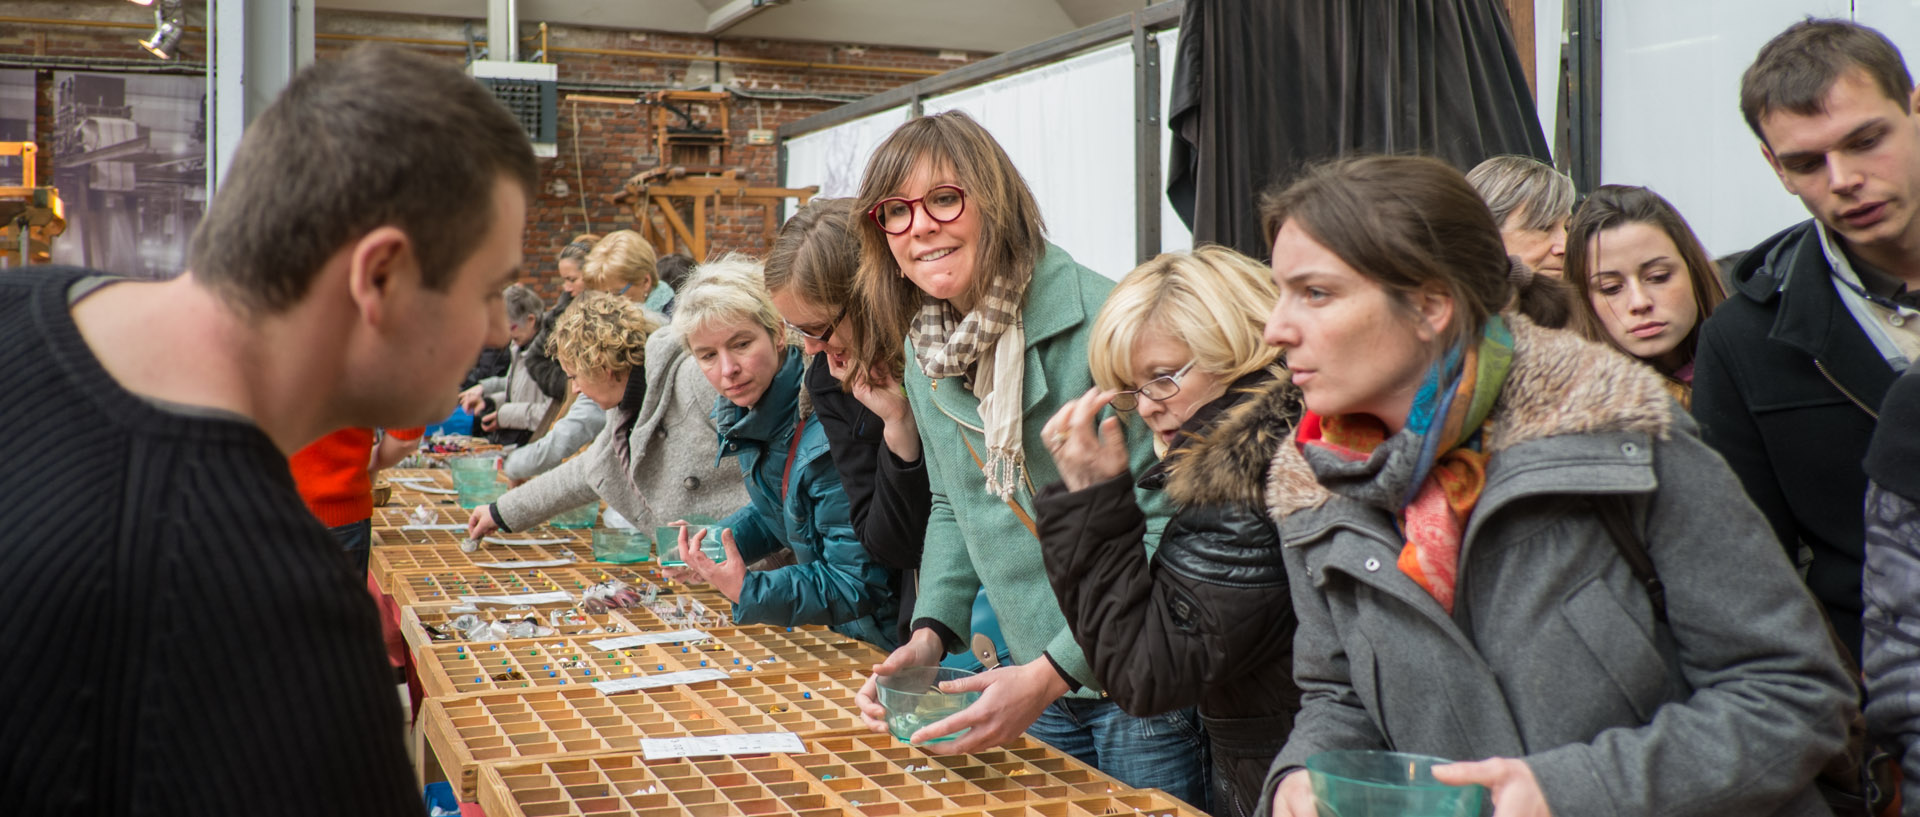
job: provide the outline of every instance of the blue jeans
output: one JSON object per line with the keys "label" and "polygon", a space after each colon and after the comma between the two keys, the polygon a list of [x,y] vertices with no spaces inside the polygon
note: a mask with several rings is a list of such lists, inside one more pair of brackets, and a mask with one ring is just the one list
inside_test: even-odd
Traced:
{"label": "blue jeans", "polygon": [[1194,709],[1183,709],[1161,715],[1138,717],[1124,713],[1115,703],[1102,699],[1061,698],[1050,704],[1028,730],[1028,734],[1135,788],[1156,788],[1203,809],[1208,803],[1209,747]]}

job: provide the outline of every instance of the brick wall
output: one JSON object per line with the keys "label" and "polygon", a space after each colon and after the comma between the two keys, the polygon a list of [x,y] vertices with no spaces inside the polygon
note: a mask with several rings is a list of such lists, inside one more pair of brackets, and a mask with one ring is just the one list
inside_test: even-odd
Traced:
{"label": "brick wall", "polygon": [[[541,160],[542,185],[529,216],[526,282],[551,299],[558,291],[553,258],[572,235],[590,229],[599,233],[637,227],[631,208],[608,201],[632,175],[658,165],[645,109],[637,105],[568,101],[569,93],[630,100],[648,89],[684,86],[691,71],[702,86],[713,78],[715,63],[628,55],[581,53],[573,49],[755,58],[909,71],[888,72],[739,64],[720,65],[718,81],[745,94],[816,94],[828,99],[759,99],[734,97],[728,165],[742,167],[751,186],[778,186],[777,147],[747,145],[748,129],[771,129],[828,110],[848,100],[877,93],[967,63],[924,50],[773,40],[715,40],[693,35],[555,26],[548,31],[549,60],[558,65],[561,85],[556,158]],[[0,57],[93,60],[99,67],[63,64],[39,70],[39,109],[36,128],[43,179],[52,179],[53,70],[122,70],[159,64],[133,43],[145,33],[141,28],[0,24]],[[316,58],[339,55],[368,36],[465,42],[462,21],[438,18],[321,11],[316,20]],[[766,248],[763,207],[727,203],[709,210],[709,254],[735,251],[762,254]],[[31,7],[9,13],[151,28],[151,12],[121,0],[72,0],[57,4],[59,13],[33,14]],[[181,62],[205,64],[207,53],[205,34],[193,29],[183,41]],[[466,56],[461,45],[405,45],[460,65]],[[523,58],[538,50],[537,25],[523,20]],[[198,9],[189,12],[190,25],[201,25],[205,15]],[[484,20],[474,20],[473,30],[484,37]]]}

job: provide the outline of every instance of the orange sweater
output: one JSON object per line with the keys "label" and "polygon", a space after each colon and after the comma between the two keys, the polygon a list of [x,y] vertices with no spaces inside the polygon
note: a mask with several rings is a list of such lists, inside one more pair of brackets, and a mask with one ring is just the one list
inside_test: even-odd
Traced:
{"label": "orange sweater", "polygon": [[[372,483],[368,468],[375,439],[373,428],[344,428],[320,438],[291,456],[289,464],[301,495],[311,512],[326,526],[335,527],[371,518],[372,508]],[[425,429],[417,428],[386,431],[397,439],[418,439]]]}

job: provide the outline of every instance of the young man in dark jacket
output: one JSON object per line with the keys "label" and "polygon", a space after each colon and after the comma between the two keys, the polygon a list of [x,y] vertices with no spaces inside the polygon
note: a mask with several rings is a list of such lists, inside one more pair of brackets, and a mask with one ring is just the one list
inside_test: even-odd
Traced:
{"label": "young man in dark jacket", "polygon": [[1794,25],[1763,47],[1742,81],[1741,108],[1767,159],[1787,190],[1800,198],[1814,218],[1762,242],[1747,254],[1732,274],[1734,294],[1702,326],[1694,386],[1694,411],[1707,441],[1727,460],[1804,574],[1843,639],[1858,654],[1861,640],[1862,502],[1867,482],[1861,466],[1886,389],[1920,352],[1920,118],[1915,115],[1913,82],[1896,47],[1877,31],[1842,20],[1810,20]]}
{"label": "young man in dark jacket", "polygon": [[287,815],[420,815],[422,808],[374,606],[338,545],[300,500],[286,455],[339,427],[409,427],[437,420],[484,342],[506,342],[500,290],[519,273],[527,205],[538,173],[525,131],[481,86],[444,62],[394,49],[368,48],[320,61],[294,77],[277,101],[250,124],[192,241],[185,272],[166,282],[133,281],[75,268],[26,269],[0,278],[0,388],[29,398],[10,404],[0,450],[0,617],[13,626],[0,683],[0,815],[232,815],[270,809]]}

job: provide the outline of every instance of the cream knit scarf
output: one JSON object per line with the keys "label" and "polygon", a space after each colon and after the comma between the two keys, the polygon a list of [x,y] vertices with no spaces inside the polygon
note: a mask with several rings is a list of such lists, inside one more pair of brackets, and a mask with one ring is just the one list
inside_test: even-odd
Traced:
{"label": "cream knit scarf", "polygon": [[976,307],[962,318],[948,302],[927,297],[910,325],[908,338],[922,372],[933,381],[973,373],[971,388],[978,401],[988,449],[982,467],[987,491],[1003,500],[1009,499],[1018,484],[1024,467],[1021,419],[1024,366],[1024,331],[1020,319],[1022,285],[999,275]]}

